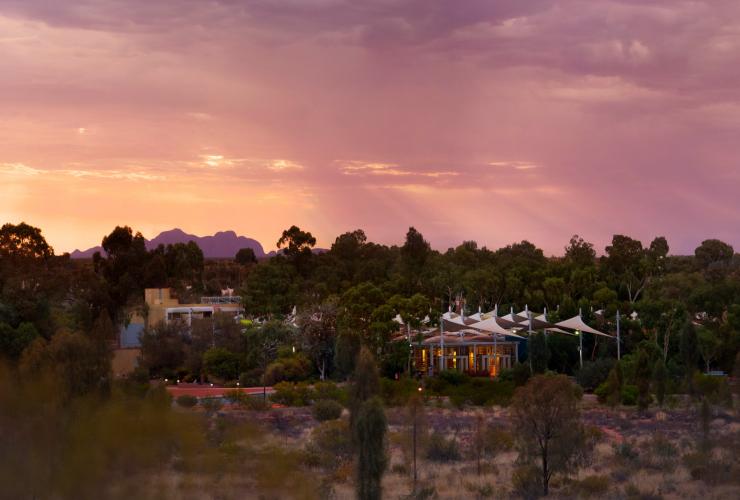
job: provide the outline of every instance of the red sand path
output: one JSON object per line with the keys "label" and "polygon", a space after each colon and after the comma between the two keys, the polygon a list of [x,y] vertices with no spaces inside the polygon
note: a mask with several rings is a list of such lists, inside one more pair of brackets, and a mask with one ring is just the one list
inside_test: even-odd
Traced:
{"label": "red sand path", "polygon": [[[222,397],[228,393],[238,389],[231,387],[212,387],[209,385],[187,384],[180,384],[178,385],[168,385],[166,389],[174,399],[182,395],[188,395],[200,398],[205,397]],[[250,387],[248,388],[238,388],[241,393],[252,395],[263,394],[263,387]],[[266,389],[267,395],[274,392],[273,388],[268,386]]]}

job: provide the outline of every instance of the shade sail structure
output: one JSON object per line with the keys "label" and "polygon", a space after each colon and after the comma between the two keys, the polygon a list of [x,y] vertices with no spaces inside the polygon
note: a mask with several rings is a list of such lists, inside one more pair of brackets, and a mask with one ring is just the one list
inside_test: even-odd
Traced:
{"label": "shade sail structure", "polygon": [[[531,323],[531,330],[552,330],[558,328],[555,324],[536,318],[533,317]],[[523,328],[528,329],[530,328],[530,322],[531,321],[527,320],[518,324]]]}
{"label": "shade sail structure", "polygon": [[592,328],[585,323],[582,319],[580,315],[578,315],[566,320],[556,323],[556,326],[562,328],[579,331],[607,337],[612,338],[612,335],[604,333]]}
{"label": "shade sail structure", "polygon": [[468,325],[459,317],[455,318],[449,319],[442,319],[442,327],[445,332],[456,332],[461,330],[467,328]]}
{"label": "shade sail structure", "polygon": [[498,324],[495,317],[493,317],[471,324],[470,327],[473,328],[491,333],[495,333],[505,335],[510,333],[509,331]]}
{"label": "shade sail structure", "polygon": [[500,317],[500,318],[505,320],[516,324],[526,320],[528,319],[527,317],[523,315],[521,316],[518,314],[509,313],[509,314]]}

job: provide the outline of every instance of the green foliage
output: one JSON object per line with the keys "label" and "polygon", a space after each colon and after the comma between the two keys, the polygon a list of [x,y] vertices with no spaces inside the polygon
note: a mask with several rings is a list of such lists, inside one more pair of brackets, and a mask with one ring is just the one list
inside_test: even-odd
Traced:
{"label": "green foliage", "polygon": [[29,346],[38,335],[36,328],[32,323],[26,322],[21,323],[18,328],[14,328],[4,322],[0,322],[0,357],[5,356],[10,359],[17,360],[20,356],[25,348]]}
{"label": "green foliage", "polygon": [[304,355],[300,353],[289,357],[282,357],[268,366],[264,375],[264,380],[267,385],[272,385],[284,381],[296,382],[307,379],[311,374],[311,361]]}
{"label": "green foliage", "polygon": [[386,378],[380,379],[380,393],[385,405],[390,406],[402,406],[406,405],[410,398],[418,394],[420,385],[418,381],[407,377],[402,377],[398,380],[393,380]]}
{"label": "green foliage", "polygon": [[511,404],[511,414],[517,432],[515,436],[520,454],[520,460],[539,469],[543,495],[548,495],[550,480],[555,473],[572,473],[578,467],[587,463],[593,450],[595,436],[587,431],[581,422],[578,394],[567,377],[560,375],[540,375],[534,377],[524,386],[517,389]]}
{"label": "green foliage", "polygon": [[538,332],[530,335],[529,350],[529,357],[530,355],[532,369],[534,373],[544,373],[547,369],[551,354],[547,341],[547,336],[542,332]]}
{"label": "green foliage", "polygon": [[585,361],[583,367],[576,374],[576,379],[579,385],[586,391],[592,391],[601,384],[606,381],[615,364],[613,359],[606,358],[602,359],[598,359],[595,361]]}
{"label": "green foliage", "polygon": [[208,374],[221,380],[233,380],[237,378],[239,373],[239,356],[223,348],[217,347],[213,347],[206,351],[203,356],[203,364],[205,369]]}
{"label": "green foliage", "polygon": [[332,469],[337,469],[351,460],[353,449],[351,435],[347,420],[327,420],[316,427],[311,431],[311,439],[307,447],[309,465],[325,467]]}
{"label": "green foliage", "polygon": [[343,408],[341,404],[336,401],[327,399],[321,399],[316,401],[313,405],[312,411],[315,419],[321,422],[336,419],[341,416]]}
{"label": "green foliage", "polygon": [[244,266],[258,263],[253,248],[246,247],[238,250],[235,256],[235,262],[240,265]]}
{"label": "green foliage", "polygon": [[502,371],[498,378],[503,381],[512,381],[517,387],[525,385],[531,376],[531,372],[527,364],[521,363],[516,363],[511,369]]}
{"label": "green foliage", "polygon": [[349,389],[349,406],[351,417],[351,421],[354,428],[355,416],[364,402],[379,394],[380,388],[380,380],[376,363],[373,356],[367,348],[362,348],[356,362],[356,366]]}
{"label": "green foliage", "polygon": [[387,430],[387,423],[382,403],[378,397],[373,397],[362,402],[355,416],[353,424],[353,436],[358,450],[356,487],[358,500],[379,500],[382,495],[382,477],[388,463],[385,446],[385,437]]}
{"label": "green foliage", "polygon": [[650,392],[651,377],[652,373],[649,356],[647,352],[643,349],[639,349],[635,374],[635,379],[638,390],[638,408],[641,410],[646,410],[652,401],[652,396]]}
{"label": "green foliage", "polygon": [[332,400],[344,404],[348,401],[348,396],[347,391],[344,387],[340,387],[332,381],[325,381],[323,382],[319,382],[314,385],[315,398],[318,399]]}
{"label": "green foliage", "polygon": [[299,383],[281,382],[273,386],[274,392],[270,398],[273,402],[287,406],[306,406],[310,404],[314,397],[314,395],[309,385],[303,382]]}
{"label": "green foliage", "polygon": [[426,449],[426,458],[432,461],[442,463],[446,463],[459,461],[462,458],[455,437],[446,438],[442,433],[434,431],[429,437]]}
{"label": "green foliage", "polygon": [[150,376],[171,376],[183,363],[185,359],[185,326],[177,322],[172,322],[168,324],[160,323],[153,328],[145,330],[140,338],[142,365],[149,370]]}
{"label": "green foliage", "polygon": [[622,392],[624,385],[624,378],[621,367],[622,365],[621,361],[617,361],[610,371],[606,381],[603,385],[603,401],[602,399],[602,395],[598,394],[600,402],[606,402],[613,407],[620,403],[622,399]]}
{"label": "green foliage", "polygon": [[359,354],[361,346],[361,340],[358,335],[351,333],[341,333],[336,338],[336,355],[335,362],[337,370],[343,378],[348,377],[354,369],[355,362]]}
{"label": "green foliage", "polygon": [[637,405],[639,396],[639,390],[637,386],[633,385],[623,385],[621,393],[621,400],[622,404],[629,406]]}
{"label": "green foliage", "polygon": [[667,387],[667,372],[665,364],[661,358],[656,363],[653,372],[653,388],[658,404],[662,406],[665,398]]}

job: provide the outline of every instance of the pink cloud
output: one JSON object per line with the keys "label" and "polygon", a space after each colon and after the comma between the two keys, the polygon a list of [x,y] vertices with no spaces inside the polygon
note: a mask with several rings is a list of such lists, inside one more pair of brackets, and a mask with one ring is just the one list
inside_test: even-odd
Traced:
{"label": "pink cloud", "polygon": [[[438,249],[472,238],[491,247],[528,237],[551,253],[560,253],[569,236],[577,231],[602,247],[616,231],[646,239],[665,233],[676,252],[689,252],[705,237],[721,237],[740,247],[736,230],[740,217],[737,130],[740,123],[740,4],[734,1],[604,1],[468,1],[463,5],[439,0],[364,2],[347,0],[208,2],[193,0],[150,2],[7,0],[0,5],[0,171],[0,212],[13,219],[33,218],[63,251],[97,242],[104,231],[123,222],[151,231],[193,220],[190,230],[204,232],[230,228],[271,243],[284,227],[296,222],[319,235],[321,245],[329,245],[338,232],[360,227],[384,243],[399,243],[408,225],[418,226]],[[228,206],[241,216],[214,221],[201,216],[204,208]],[[121,212],[121,189],[140,205]],[[55,200],[47,208],[36,200]]]}

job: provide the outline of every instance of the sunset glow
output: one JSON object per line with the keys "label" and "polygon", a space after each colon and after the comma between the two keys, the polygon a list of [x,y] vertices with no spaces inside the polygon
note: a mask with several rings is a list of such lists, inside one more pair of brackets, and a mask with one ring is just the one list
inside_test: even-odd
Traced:
{"label": "sunset glow", "polygon": [[409,0],[376,4],[338,0],[294,2],[107,1],[59,2],[13,0],[0,3],[0,212],[3,222],[25,222],[40,227],[58,253],[96,245],[114,226],[128,224],[148,237],[175,226],[200,235],[227,229],[258,239],[270,251],[282,230],[294,223],[316,235],[319,247],[329,247],[338,233],[362,227],[374,242],[401,243],[407,227],[415,225],[438,250],[471,239],[493,248],[526,238],[553,254],[560,254],[570,235],[578,232],[601,250],[615,232],[646,240],[665,235],[673,253],[690,253],[704,238],[718,238],[740,246],[740,169],[740,65],[740,3],[734,0],[633,2],[629,1],[470,1],[465,3]]}

